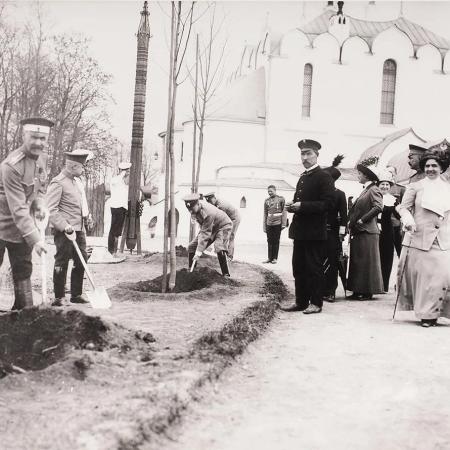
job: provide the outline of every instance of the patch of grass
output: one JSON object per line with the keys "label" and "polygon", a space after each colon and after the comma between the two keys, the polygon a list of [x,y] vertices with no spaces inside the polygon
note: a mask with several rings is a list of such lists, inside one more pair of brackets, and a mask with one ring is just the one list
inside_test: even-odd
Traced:
{"label": "patch of grass", "polygon": [[269,271],[263,270],[264,283],[260,290],[260,294],[265,297],[265,300],[256,302],[243,310],[243,312],[228,323],[220,330],[207,333],[195,342],[192,350],[189,356],[198,358],[203,362],[213,362],[217,359],[233,359],[237,356],[243,353],[248,344],[256,340],[267,327],[274,316],[279,303],[288,293],[287,289],[282,280],[276,275]]}

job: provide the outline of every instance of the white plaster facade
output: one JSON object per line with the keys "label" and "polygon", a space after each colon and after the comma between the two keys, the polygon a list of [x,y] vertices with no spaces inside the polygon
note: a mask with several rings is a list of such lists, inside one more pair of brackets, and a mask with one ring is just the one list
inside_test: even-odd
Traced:
{"label": "white plaster facade", "polygon": [[[324,166],[329,165],[337,153],[345,154],[344,167],[353,167],[365,150],[372,149],[381,157],[380,162],[384,164],[406,149],[409,143],[421,144],[450,135],[450,127],[444,99],[450,98],[450,42],[401,17],[389,22],[374,22],[353,18],[345,13],[340,16],[328,9],[305,25],[280,35],[267,30],[257,44],[245,46],[239,65],[229,78],[229,83],[220,101],[221,105],[206,122],[201,174],[200,192],[215,191],[218,195],[239,206],[242,196],[247,200],[246,208],[241,208],[242,220],[237,240],[260,241],[265,239],[262,229],[262,211],[268,183],[279,186],[279,193],[290,199],[301,170],[297,142],[304,138],[317,139],[322,145],[319,162]],[[190,188],[192,161],[193,122],[188,120],[176,134],[175,143],[177,158],[177,207],[180,211],[180,239],[185,241],[188,228],[188,216],[181,198]],[[390,58],[397,64],[393,124],[380,124],[380,113],[384,62]],[[310,117],[302,117],[303,76],[305,63],[313,66]],[[336,183],[350,195],[357,195],[359,188],[350,172]],[[287,241],[287,232],[281,238]]]}

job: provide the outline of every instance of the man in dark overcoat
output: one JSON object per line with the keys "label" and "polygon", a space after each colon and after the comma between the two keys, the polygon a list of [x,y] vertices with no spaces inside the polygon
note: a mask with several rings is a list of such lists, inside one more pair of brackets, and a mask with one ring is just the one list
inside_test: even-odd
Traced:
{"label": "man in dark overcoat", "polygon": [[[335,187],[335,196],[333,208],[329,210],[327,221],[327,253],[324,266],[325,278],[324,301],[334,302],[335,298],[335,294],[338,284],[339,258],[342,253],[342,243],[347,231],[347,202],[345,192]],[[324,171],[328,172],[335,182],[341,177],[341,171],[337,168],[344,156],[338,154],[333,161],[332,166],[325,168]]]}
{"label": "man in dark overcoat", "polygon": [[327,227],[327,215],[334,202],[334,182],[330,175],[319,167],[317,160],[321,145],[314,140],[304,139],[297,144],[301,151],[301,159],[305,170],[298,181],[293,201],[287,204],[287,212],[295,213],[289,231],[289,237],[294,240],[294,245],[292,263],[295,286],[296,301],[294,305],[283,309],[287,311],[302,311],[306,314],[318,313],[322,311],[324,278],[323,265],[326,253]]}

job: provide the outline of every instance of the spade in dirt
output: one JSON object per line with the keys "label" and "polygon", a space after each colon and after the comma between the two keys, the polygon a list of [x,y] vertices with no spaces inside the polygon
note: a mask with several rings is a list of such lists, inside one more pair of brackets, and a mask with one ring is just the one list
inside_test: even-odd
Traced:
{"label": "spade in dirt", "polygon": [[93,278],[82,255],[78,245],[76,241],[76,232],[70,233],[65,233],[68,239],[71,241],[84,268],[93,290],[92,292],[87,292],[87,296],[90,303],[93,308],[98,309],[105,309],[110,308],[112,304],[110,299],[104,287],[97,287],[94,283]]}

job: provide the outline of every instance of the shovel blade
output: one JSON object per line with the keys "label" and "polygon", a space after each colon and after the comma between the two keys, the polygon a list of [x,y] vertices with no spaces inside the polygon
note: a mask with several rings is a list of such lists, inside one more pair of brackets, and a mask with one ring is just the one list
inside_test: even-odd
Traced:
{"label": "shovel blade", "polygon": [[90,292],[87,292],[87,296],[92,308],[97,309],[109,309],[112,305],[111,301],[104,287],[97,287],[96,289]]}

